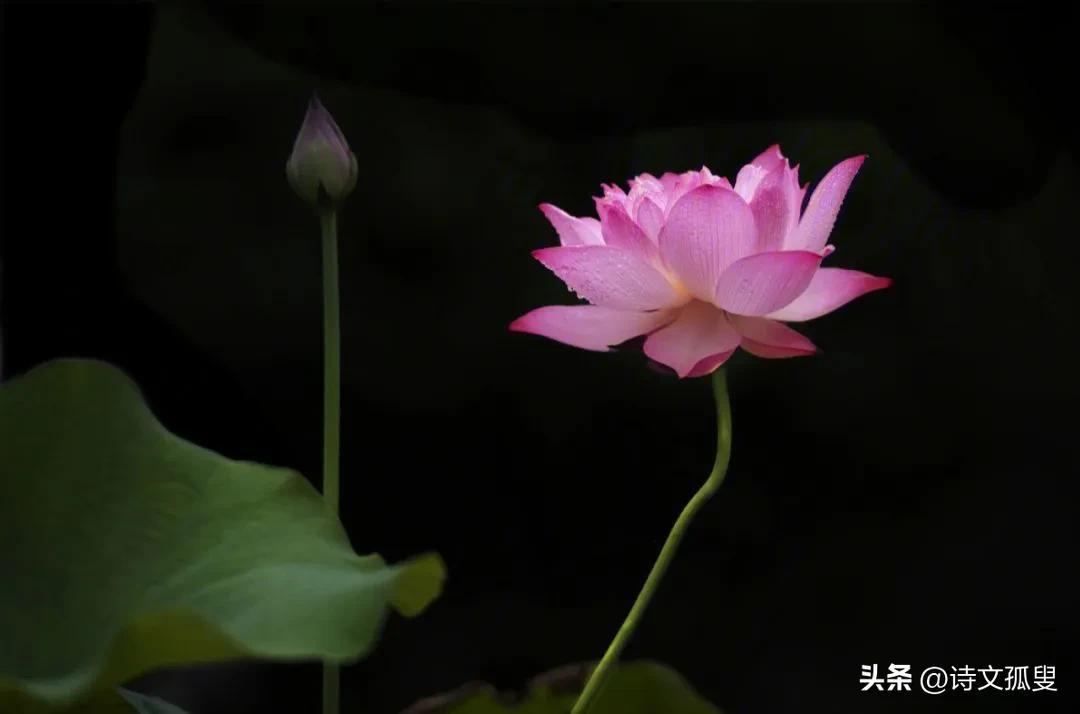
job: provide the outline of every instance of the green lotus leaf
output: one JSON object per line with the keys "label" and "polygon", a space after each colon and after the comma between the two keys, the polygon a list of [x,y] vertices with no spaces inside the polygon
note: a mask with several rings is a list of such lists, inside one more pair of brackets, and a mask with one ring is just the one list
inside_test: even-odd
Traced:
{"label": "green lotus leaf", "polygon": [[[527,692],[522,696],[499,693],[491,686],[483,684],[468,684],[456,691],[424,700],[407,709],[403,714],[569,714],[583,686],[591,665],[569,665],[537,677],[530,684]],[[610,671],[601,693],[594,701],[588,714],[721,714],[721,710],[698,695],[684,678],[669,667],[657,662],[642,660],[618,665]]]}
{"label": "green lotus leaf", "polygon": [[444,576],[442,561],[433,553],[391,567],[376,555],[359,557],[316,491],[296,472],[227,458],[175,436],[156,420],[132,380],[112,366],[87,359],[48,362],[0,388],[0,712],[71,707],[156,667],[243,658],[357,660],[373,647],[390,606],[409,616],[419,613],[438,595]]}

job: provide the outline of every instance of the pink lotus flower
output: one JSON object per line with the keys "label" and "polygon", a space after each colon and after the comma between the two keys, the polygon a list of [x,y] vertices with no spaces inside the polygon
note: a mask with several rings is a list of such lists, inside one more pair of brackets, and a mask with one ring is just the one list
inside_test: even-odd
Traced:
{"label": "pink lotus flower", "polygon": [[797,173],[775,144],[739,171],[734,187],[705,168],[681,174],[641,175],[629,182],[629,193],[608,184],[596,202],[598,218],[574,218],[550,203],[539,207],[558,232],[562,246],[537,250],[532,254],[590,305],[539,307],[511,323],[511,330],[541,335],[583,349],[600,351],[645,334],[644,353],[654,360],[674,369],[681,378],[707,375],[724,363],[739,347],[759,357],[776,358],[811,355],[817,348],[805,337],[783,323],[809,320],[831,312],[863,294],[889,286],[892,280],[852,270],[819,267],[823,259],[835,250],[827,242],[845,194],[866,156],[847,158],[826,174],[802,211],[806,187],[799,186]]}

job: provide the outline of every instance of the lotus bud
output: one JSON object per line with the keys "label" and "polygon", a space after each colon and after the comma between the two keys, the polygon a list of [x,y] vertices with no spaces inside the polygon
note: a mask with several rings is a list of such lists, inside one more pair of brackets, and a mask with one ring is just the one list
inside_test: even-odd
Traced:
{"label": "lotus bud", "polygon": [[332,209],[354,189],[357,178],[357,162],[336,122],[317,97],[313,95],[286,166],[287,178],[297,194],[306,202],[318,209]]}

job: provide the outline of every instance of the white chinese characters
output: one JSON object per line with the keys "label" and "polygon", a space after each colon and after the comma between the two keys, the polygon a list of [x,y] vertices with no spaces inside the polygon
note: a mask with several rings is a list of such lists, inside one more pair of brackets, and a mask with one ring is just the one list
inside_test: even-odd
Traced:
{"label": "white chinese characters", "polygon": [[[964,665],[946,668],[935,666],[925,667],[918,678],[918,690],[926,694],[937,695],[948,691],[961,693],[990,691],[1005,692],[1057,692],[1056,679],[1056,667],[1051,665],[1024,665],[997,667],[990,665],[983,667]],[[861,665],[861,674],[859,682],[863,691],[914,692],[912,665],[890,663],[883,677],[877,663]]]}

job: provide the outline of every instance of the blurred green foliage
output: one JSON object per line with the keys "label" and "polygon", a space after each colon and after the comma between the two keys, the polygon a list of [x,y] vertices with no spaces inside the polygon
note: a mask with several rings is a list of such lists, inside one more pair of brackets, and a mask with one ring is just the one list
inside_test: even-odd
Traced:
{"label": "blurred green foliage", "polygon": [[[621,664],[612,670],[602,692],[591,709],[589,714],[721,714],[719,709],[699,696],[682,676],[667,666],[657,662],[643,660]],[[456,692],[424,700],[410,708],[403,714],[569,714],[584,684],[588,670],[585,665],[571,665],[543,675],[532,681],[526,694],[520,697],[507,696],[486,685],[467,685]]]}
{"label": "blurred green foliage", "polygon": [[444,576],[442,561],[432,554],[390,567],[377,555],[362,557],[354,553],[339,522],[327,511],[318,493],[296,472],[229,459],[177,437],[156,420],[129,377],[105,363],[83,360],[52,361],[0,387],[0,568],[5,584],[0,590],[0,712],[70,708],[106,712],[121,705],[107,692],[133,677],[156,667],[242,658],[356,660],[374,647],[388,608],[416,615],[439,594]]}

